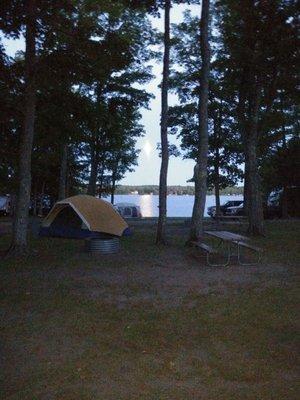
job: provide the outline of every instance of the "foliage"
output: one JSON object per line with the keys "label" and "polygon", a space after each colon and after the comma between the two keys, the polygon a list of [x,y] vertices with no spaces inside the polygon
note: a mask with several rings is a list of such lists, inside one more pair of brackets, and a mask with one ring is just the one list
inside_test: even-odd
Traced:
{"label": "foliage", "polygon": [[[151,95],[144,90],[144,85],[152,78],[150,63],[156,55],[152,49],[158,37],[149,20],[149,15],[159,15],[164,5],[164,0],[64,1],[36,0],[38,21],[36,73],[37,103],[32,161],[32,197],[44,191],[53,198],[57,197],[63,145],[68,145],[67,190],[69,194],[86,191],[91,176],[92,154],[97,154],[97,192],[110,192],[113,181],[117,182],[136,165],[139,150],[135,149],[136,139],[145,133],[141,121],[141,109],[148,106]],[[297,48],[297,1],[276,0],[271,4],[264,1],[237,2],[233,0],[216,1],[212,23],[212,61],[210,79],[208,184],[210,189],[216,186],[216,180],[221,189],[236,184],[241,178],[241,167],[245,159],[245,147],[240,118],[242,113],[247,121],[254,81],[259,83],[260,91],[257,138],[257,162],[265,191],[291,184],[298,185],[297,167],[297,135],[299,131],[299,110],[297,106],[299,94],[297,87],[299,54]],[[201,64],[199,44],[200,35],[198,18],[186,13],[182,22],[172,27],[171,44],[171,86],[180,102],[169,110],[169,133],[177,135],[180,141],[183,157],[196,158],[200,70]],[[18,167],[17,162],[20,135],[24,117],[24,52],[19,52],[13,59],[7,56],[0,40],[0,192],[14,194],[17,190]],[[9,38],[21,38],[25,30],[26,1],[1,1],[0,8],[0,33]],[[178,1],[172,1],[173,8],[180,3],[190,4],[198,1]],[[178,156],[178,150],[171,146],[171,152]]]}
{"label": "foliage", "polygon": [[229,82],[227,86],[231,97],[232,115],[240,131],[242,130],[241,123],[242,119],[248,120],[251,111],[253,91],[257,87],[259,91],[259,101],[257,142],[258,160],[260,164],[268,153],[272,153],[277,144],[297,134],[298,111],[296,105],[299,94],[297,87],[297,66],[299,58],[297,47],[297,2],[293,0],[287,1],[276,0],[272,4],[262,1],[254,2],[250,0],[243,2],[236,2],[232,0],[225,0],[216,2],[216,12],[217,26],[220,38],[220,63],[225,81]]}
{"label": "foliage", "polygon": [[[136,164],[138,151],[134,150],[136,138],[143,134],[143,128],[140,124],[140,107],[146,107],[151,96],[144,91],[142,87],[152,76],[148,63],[153,54],[149,47],[153,41],[152,30],[145,12],[153,7],[153,2],[147,1],[137,3],[122,1],[110,2],[100,1],[96,2],[80,1],[60,3],[39,1],[37,5],[37,11],[40,18],[38,36],[38,55],[36,67],[37,100],[36,119],[36,128],[32,158],[32,194],[44,191],[54,198],[57,196],[62,147],[68,143],[68,170],[67,185],[69,193],[80,191],[89,178],[91,147],[95,141],[99,142],[99,159],[101,163],[99,170],[106,174],[114,174],[118,180]],[[16,157],[11,156],[17,151],[19,134],[23,121],[22,106],[24,67],[24,56],[21,52],[13,59],[8,59],[1,46],[1,68],[5,73],[1,75],[1,115],[8,117],[1,122],[1,134],[3,146],[1,150],[1,192],[15,192],[17,173]],[[1,15],[0,28],[8,37],[17,37],[22,34],[24,25],[22,13],[26,4],[22,2],[6,2],[0,8]]]}
{"label": "foliage", "polygon": [[[173,28],[174,32],[173,58],[179,65],[174,67],[171,79],[173,89],[178,95],[180,105],[172,107],[170,111],[170,122],[172,133],[177,135],[181,140],[181,146],[184,158],[197,159],[198,145],[199,115],[200,67],[201,63],[199,37],[199,17],[193,17],[189,11],[184,14],[184,21]],[[219,187],[224,188],[230,185],[234,186],[241,177],[241,171],[238,167],[241,149],[238,140],[236,125],[232,120],[232,106],[224,78],[224,74],[219,64],[218,53],[215,52],[211,69],[209,106],[209,148],[208,171],[208,185],[211,189],[215,184],[217,177]]]}
{"label": "foliage", "polygon": [[267,157],[263,161],[261,169],[261,172],[263,180],[263,186],[266,193],[270,193],[271,191],[281,189],[284,187],[292,187],[299,186],[300,180],[300,141],[299,137],[295,137],[288,142],[286,146],[281,146],[277,148]]}

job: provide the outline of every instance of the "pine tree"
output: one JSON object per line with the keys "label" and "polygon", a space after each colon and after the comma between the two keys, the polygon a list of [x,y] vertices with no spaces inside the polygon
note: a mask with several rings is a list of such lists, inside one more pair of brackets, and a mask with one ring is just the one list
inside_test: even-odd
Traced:
{"label": "pine tree", "polygon": [[203,220],[207,187],[207,171],[208,149],[208,107],[209,85],[210,57],[209,34],[210,12],[210,0],[203,0],[202,5],[200,25],[200,43],[202,64],[201,68],[200,87],[200,94],[198,116],[199,114],[199,136],[197,146],[197,161],[194,170],[195,196],[189,240],[198,240],[203,233]]}
{"label": "pine tree", "polygon": [[156,244],[166,244],[166,235],[165,231],[167,212],[167,180],[169,157],[168,132],[168,91],[169,81],[170,59],[170,20],[171,0],[165,0],[164,5],[164,46],[163,69],[163,75],[161,91],[161,165],[159,183],[159,215],[157,227],[156,240]]}

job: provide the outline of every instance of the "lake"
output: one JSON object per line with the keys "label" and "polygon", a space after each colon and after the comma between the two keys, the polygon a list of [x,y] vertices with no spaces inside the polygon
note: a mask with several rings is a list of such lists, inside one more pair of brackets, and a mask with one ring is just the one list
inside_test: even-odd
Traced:
{"label": "lake", "polygon": [[[133,194],[131,195],[115,195],[115,204],[123,202],[133,203],[140,206],[142,215],[144,217],[158,217],[158,207],[159,199],[158,195],[137,195]],[[193,206],[194,200],[194,196],[188,195],[169,195],[167,198],[167,215],[170,217],[191,217],[192,213]],[[222,204],[229,200],[242,200],[244,196],[240,195],[225,195],[220,197],[221,204]],[[207,195],[206,200],[205,212],[205,216],[207,216],[207,208],[215,205],[215,195]]]}

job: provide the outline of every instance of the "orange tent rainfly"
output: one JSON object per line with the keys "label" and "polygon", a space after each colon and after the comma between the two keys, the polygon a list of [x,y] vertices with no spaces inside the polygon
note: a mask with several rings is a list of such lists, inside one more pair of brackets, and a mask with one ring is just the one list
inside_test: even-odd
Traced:
{"label": "orange tent rainfly", "polygon": [[71,238],[100,238],[108,235],[120,237],[129,233],[128,225],[120,215],[109,202],[87,195],[77,195],[57,202],[53,207],[42,223],[40,235],[45,236]]}

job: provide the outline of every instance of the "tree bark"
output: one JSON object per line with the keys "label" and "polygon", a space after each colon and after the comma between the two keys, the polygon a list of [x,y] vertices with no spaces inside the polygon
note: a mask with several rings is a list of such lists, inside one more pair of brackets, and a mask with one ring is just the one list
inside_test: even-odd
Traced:
{"label": "tree bark", "polygon": [[27,240],[28,216],[30,203],[31,181],[31,162],[34,131],[34,127],[36,104],[36,89],[35,74],[36,52],[36,0],[28,0],[26,28],[25,40],[26,44],[25,59],[25,84],[24,107],[25,111],[24,126],[20,141],[19,158],[19,180],[18,197],[16,207],[12,245],[12,249],[16,252],[21,254],[27,251]]}
{"label": "tree bark", "polygon": [[111,204],[114,204],[115,188],[115,180],[116,179],[112,178],[112,182],[111,197]]}
{"label": "tree bark", "polygon": [[281,208],[281,217],[285,219],[287,219],[289,216],[288,204],[287,189],[286,184],[285,186],[284,184],[282,193]]}
{"label": "tree bark", "polygon": [[37,184],[34,185],[33,198],[33,215],[36,216],[37,216],[37,193],[38,195],[37,190]]}
{"label": "tree bark", "polygon": [[100,165],[99,181],[98,188],[98,192],[99,198],[101,198],[103,193],[104,177],[104,171],[103,162],[101,162]]}
{"label": "tree bark", "polygon": [[[283,186],[282,198],[281,207],[281,215],[284,219],[288,218],[288,204],[287,191],[287,187],[285,183]],[[283,134],[282,143],[284,149],[288,148],[287,147],[287,144],[285,128],[284,124],[283,123],[282,130]],[[283,104],[283,100],[281,97],[281,109],[282,115],[284,112]]]}
{"label": "tree bark", "polygon": [[244,211],[247,216],[249,216],[249,206],[248,208],[249,202],[249,170],[248,172],[249,166],[249,161],[246,153],[248,153],[245,150],[245,156],[244,175],[244,180],[243,197],[243,201]]}
{"label": "tree bark", "polygon": [[215,195],[216,209],[216,217],[217,221],[219,221],[220,213],[220,185],[219,166],[219,150],[217,147],[215,158],[216,156],[214,167],[215,172],[214,173],[215,177],[214,182]]}
{"label": "tree bark", "polygon": [[[14,194],[13,192],[10,196],[10,209],[9,207],[10,212],[9,213],[10,217],[14,217],[15,216],[16,206],[16,202],[17,200],[15,192]],[[15,218],[13,218],[13,225],[15,222]]]}
{"label": "tree bark", "polygon": [[114,204],[114,200],[116,185],[116,181],[118,166],[119,162],[117,161],[115,164],[115,165],[112,172],[112,177],[111,194],[111,203]]}
{"label": "tree bark", "polygon": [[97,187],[98,168],[99,166],[99,156],[98,145],[96,141],[93,144],[91,151],[91,168],[89,180],[88,189],[87,193],[90,195],[94,196],[96,195]]}
{"label": "tree bark", "polygon": [[58,196],[58,200],[61,200],[66,198],[66,189],[67,173],[68,153],[68,146],[69,145],[65,144],[62,146],[61,163],[60,168],[59,187]]}
{"label": "tree bark", "polygon": [[42,185],[40,194],[40,198],[38,210],[38,216],[43,217],[44,200],[45,190],[45,182],[43,182]]}
{"label": "tree bark", "polygon": [[169,158],[168,137],[168,92],[169,80],[170,58],[170,18],[171,0],[165,0],[164,36],[164,49],[163,74],[161,96],[161,163],[159,187],[159,215],[157,228],[156,241],[157,244],[166,244],[166,232],[165,232],[167,212],[167,178]]}
{"label": "tree bark", "polygon": [[199,127],[198,152],[196,164],[194,170],[195,192],[195,197],[193,209],[191,225],[189,241],[198,240],[203,234],[203,219],[205,206],[207,186],[207,170],[208,148],[208,104],[209,82],[210,58],[209,33],[209,16],[210,0],[203,0],[202,7],[200,25],[200,42],[202,65],[200,83],[200,94],[198,111]]}
{"label": "tree bark", "polygon": [[[100,151],[99,147],[102,143],[101,138],[102,134],[101,127],[101,116],[96,113],[96,127],[92,137],[91,148],[91,163],[90,167],[91,167],[89,180],[87,194],[94,196],[97,194],[97,184],[99,168],[99,161],[100,163],[99,157]],[[96,112],[98,112],[98,106],[101,102],[103,88],[98,82],[96,89],[97,102],[96,103]]]}
{"label": "tree bark", "polygon": [[[244,67],[241,74],[241,80],[239,89],[238,100],[237,114],[241,138],[243,144],[244,150],[247,146],[246,141],[246,110],[246,86],[247,72]],[[248,214],[248,185],[249,177],[248,169],[249,163],[247,159],[247,153],[245,150],[244,152],[245,161],[244,166],[244,186],[243,195],[244,209],[247,216]]]}
{"label": "tree bark", "polygon": [[249,118],[248,129],[245,133],[246,135],[245,146],[245,158],[248,178],[247,189],[247,208],[249,221],[248,232],[251,235],[255,236],[264,234],[263,214],[261,187],[257,158],[257,150],[258,134],[257,130],[258,126],[258,117],[260,98],[260,87],[254,83],[255,87],[249,97]]}
{"label": "tree bark", "polygon": [[220,165],[220,159],[219,138],[219,134],[221,134],[222,126],[222,101],[221,101],[218,118],[215,115],[214,119],[214,128],[213,132],[215,145],[215,149],[214,172],[214,187],[215,191],[216,213],[216,219],[219,224],[220,210],[220,171],[219,173]]}

